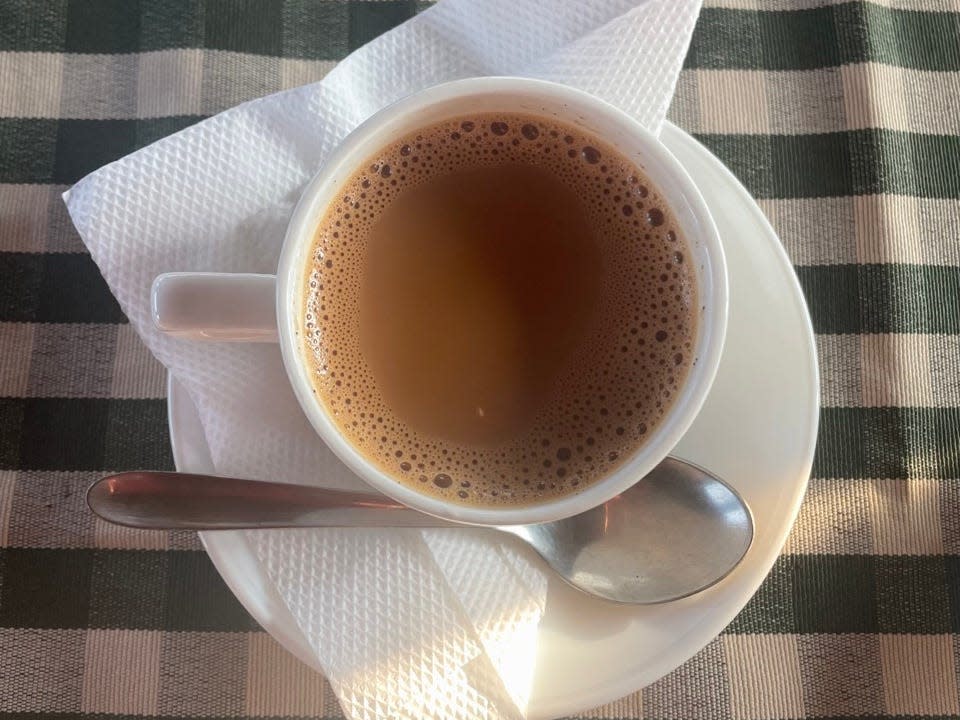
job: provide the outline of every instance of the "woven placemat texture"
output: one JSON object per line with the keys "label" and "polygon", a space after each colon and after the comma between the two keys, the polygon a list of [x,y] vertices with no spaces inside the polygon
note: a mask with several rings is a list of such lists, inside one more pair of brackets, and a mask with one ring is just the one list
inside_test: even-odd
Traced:
{"label": "woven placemat texture", "polygon": [[[784,553],[760,591],[726,631],[691,661],[645,690],[588,714],[600,718],[959,717],[960,702],[960,1],[712,0],[701,13],[670,116],[719,156],[757,197],[793,260],[811,309],[822,370],[821,431],[809,493]],[[322,78],[345,54],[426,6],[408,1],[313,0],[0,0],[0,718],[166,717],[343,717],[326,682],[293,659],[254,623],[226,588],[192,534],[151,534],[120,530],[95,522],[82,503],[86,485],[109,470],[173,467],[167,434],[164,373],[135,337],[66,216],[60,193],[102,164],[241,101]]]}

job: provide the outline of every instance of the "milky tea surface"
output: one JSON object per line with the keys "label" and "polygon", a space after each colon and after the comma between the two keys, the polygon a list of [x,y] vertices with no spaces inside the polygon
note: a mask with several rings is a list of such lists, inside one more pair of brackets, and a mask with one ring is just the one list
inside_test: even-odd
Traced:
{"label": "milky tea surface", "polygon": [[606,476],[642,444],[666,414],[690,370],[697,322],[697,289],[689,248],[669,209],[652,184],[634,164],[598,138],[557,120],[525,115],[477,114],[426,127],[389,145],[345,183],[315,233],[312,257],[302,283],[306,300],[298,331],[312,370],[313,389],[346,437],[363,455],[406,487],[460,504],[483,507],[524,505],[575,493]]}

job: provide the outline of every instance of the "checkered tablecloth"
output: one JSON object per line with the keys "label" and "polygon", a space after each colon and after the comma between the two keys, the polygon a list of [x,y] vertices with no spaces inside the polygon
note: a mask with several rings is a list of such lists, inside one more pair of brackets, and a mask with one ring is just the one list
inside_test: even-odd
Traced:
{"label": "checkered tablecloth", "polygon": [[[759,200],[795,264],[812,312],[822,368],[821,432],[810,489],[795,530],[764,586],[724,634],[683,667],[641,692],[589,714],[600,718],[960,717],[960,26],[960,0],[828,2],[824,0],[713,0],[702,10],[670,116],[719,155]],[[0,0],[0,719],[103,717],[343,717],[326,682],[294,660],[254,623],[227,590],[192,534],[137,533],[96,523],[82,503],[85,486],[106,472],[139,468],[170,469],[163,371],[138,342],[66,216],[59,194],[84,174],[145,144],[249,98],[319,79],[346,53],[421,9],[424,4],[398,0]]]}

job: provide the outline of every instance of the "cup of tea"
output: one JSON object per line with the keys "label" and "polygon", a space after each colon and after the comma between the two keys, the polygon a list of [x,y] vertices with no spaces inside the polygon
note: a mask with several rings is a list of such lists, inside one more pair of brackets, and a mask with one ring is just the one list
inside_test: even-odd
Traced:
{"label": "cup of tea", "polygon": [[415,509],[450,520],[485,526],[557,521],[608,501],[646,475],[670,452],[697,416],[716,374],[726,330],[728,289],[724,255],[713,220],[694,183],[671,153],[633,118],[598,98],[563,85],[531,79],[489,77],[450,82],[413,94],[378,112],[351,133],[306,186],[287,228],[276,276],[171,272],[156,278],[152,292],[154,319],[162,331],[194,339],[279,342],[287,375],[303,411],[322,441],[370,486]]}

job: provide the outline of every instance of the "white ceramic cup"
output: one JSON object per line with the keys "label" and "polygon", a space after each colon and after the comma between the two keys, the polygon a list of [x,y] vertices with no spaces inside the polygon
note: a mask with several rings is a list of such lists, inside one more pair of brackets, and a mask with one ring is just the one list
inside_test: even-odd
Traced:
{"label": "white ceramic cup", "polygon": [[[195,339],[280,342],[286,372],[302,409],[320,437],[345,464],[372,487],[412,508],[446,519],[480,525],[504,525],[546,522],[570,516],[604,503],[634,484],[666,457],[696,417],[714,379],[725,337],[728,292],[725,259],[714,223],[698,189],[673,155],[650,133],[629,116],[601,99],[563,85],[530,79],[489,77],[460,80],[432,87],[389,105],[354,130],[307,185],[289,221],[276,276],[198,273],[172,273],[158,276],[151,291],[154,320],[161,331]],[[499,112],[552,116],[600,136],[639,166],[660,191],[677,219],[691,249],[697,275],[700,315],[694,349],[695,361],[672,407],[657,428],[615,471],[574,494],[533,504],[491,508],[473,507],[442,500],[404,485],[371,462],[348,441],[312,390],[309,363],[298,333],[305,295],[303,282],[315,231],[341,186],[378,151],[403,135],[445,119],[476,113]]]}

